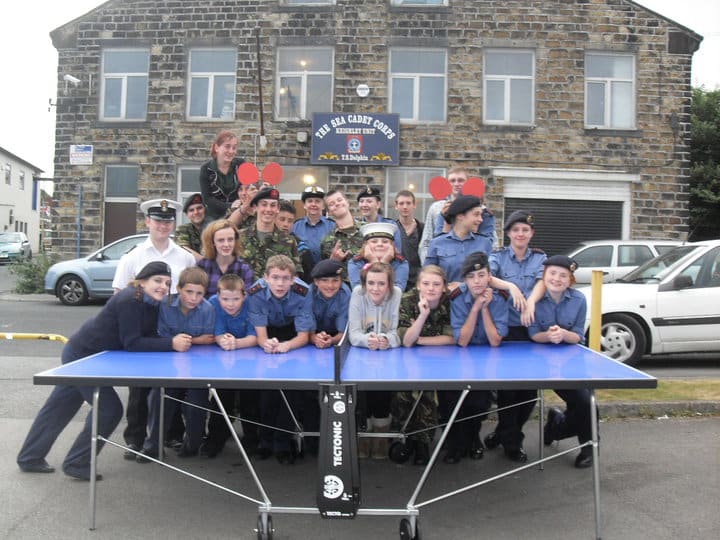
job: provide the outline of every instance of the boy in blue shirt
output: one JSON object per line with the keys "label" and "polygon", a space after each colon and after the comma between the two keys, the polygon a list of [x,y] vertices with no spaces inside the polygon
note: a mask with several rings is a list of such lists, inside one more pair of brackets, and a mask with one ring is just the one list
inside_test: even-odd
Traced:
{"label": "boy in blue shirt", "polygon": [[[249,319],[243,278],[233,273],[222,275],[217,284],[218,292],[208,300],[215,310],[215,321],[214,338],[217,345],[226,351],[257,346],[257,339],[255,329]],[[246,419],[250,417],[257,418],[257,409],[258,391],[248,390],[218,389],[217,392],[226,409],[231,412],[236,407]],[[226,421],[220,414],[211,414],[208,423],[208,434],[200,449],[201,454],[213,459],[221,452],[230,434]],[[243,426],[244,446],[252,446],[251,440],[257,439],[257,433],[252,424],[245,422]],[[217,406],[213,400],[213,409],[217,411]]]}
{"label": "boy in blue shirt", "polygon": [[[215,309],[204,297],[209,281],[206,272],[198,267],[188,267],[180,273],[178,284],[178,292],[170,297],[170,301],[161,303],[158,327],[158,334],[163,337],[182,337],[189,345],[212,344],[214,340]],[[205,417],[205,409],[208,404],[208,389],[202,388],[180,389],[165,389],[168,396],[188,401],[189,405],[183,408],[186,423],[183,444],[178,451],[178,457],[191,457],[197,455],[204,431]],[[149,421],[148,420],[149,434],[144,441],[142,455],[135,460],[139,463],[149,463],[146,456],[157,459],[159,452],[160,388],[153,388],[148,397]],[[164,411],[164,425],[168,425],[176,410],[177,402],[171,399],[166,404]]]}
{"label": "boy in blue shirt", "polygon": [[351,294],[350,288],[342,281],[343,265],[336,261],[330,259],[326,259],[317,263],[312,270],[311,275],[313,282],[310,288],[312,300],[312,305],[316,328],[310,335],[310,341],[318,348],[328,348],[338,344],[344,335],[348,320],[348,311]]}
{"label": "boy in blue shirt", "polygon": [[[487,253],[477,252],[468,256],[463,263],[461,272],[464,282],[451,293],[451,324],[456,342],[462,348],[470,344],[498,347],[507,333],[508,303],[500,294],[494,292],[489,286],[491,275]],[[446,463],[456,464],[466,454],[472,459],[483,458],[484,450],[480,437],[482,415],[454,425],[447,438],[448,451],[443,460]],[[487,391],[471,391],[462,406],[459,417],[467,417],[486,413],[491,405],[491,393]],[[457,402],[459,391],[445,391],[438,394],[441,413],[445,418],[449,417]]]}
{"label": "boy in blue shirt", "polygon": [[[248,292],[249,319],[256,329],[258,345],[268,354],[284,353],[308,344],[311,332],[315,331],[315,321],[313,316],[312,301],[308,285],[296,277],[296,267],[292,259],[284,255],[274,255],[267,260],[264,276],[255,283]],[[273,430],[264,427],[260,429],[259,457],[266,458],[274,453],[280,463],[294,464],[296,452],[293,451],[291,437],[288,432]],[[260,405],[261,423],[266,426],[273,426],[285,430],[293,431],[295,427],[292,418],[279,393],[274,391],[261,391]],[[286,392],[286,396],[291,406],[306,400],[301,392]],[[306,418],[306,430],[309,423]]]}

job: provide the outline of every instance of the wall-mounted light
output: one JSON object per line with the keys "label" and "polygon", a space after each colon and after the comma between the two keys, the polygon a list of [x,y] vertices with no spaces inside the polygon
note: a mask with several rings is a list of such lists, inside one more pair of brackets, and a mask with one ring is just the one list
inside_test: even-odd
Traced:
{"label": "wall-mounted light", "polygon": [[297,142],[302,144],[307,143],[308,139],[308,132],[306,131],[298,131],[296,134],[296,140]]}

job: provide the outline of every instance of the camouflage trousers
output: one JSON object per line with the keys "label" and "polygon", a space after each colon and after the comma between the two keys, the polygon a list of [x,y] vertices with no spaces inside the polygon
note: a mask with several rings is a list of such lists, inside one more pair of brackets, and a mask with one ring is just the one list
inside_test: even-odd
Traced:
{"label": "camouflage trousers", "polygon": [[[420,393],[419,391],[403,391],[394,393],[391,402],[391,412],[393,420],[393,430],[411,434],[407,438],[419,443],[431,444],[435,431],[434,427],[438,425],[437,398],[435,391],[424,391],[416,407],[415,403]],[[403,428],[407,421],[407,427]],[[411,433],[417,431],[419,433]]]}

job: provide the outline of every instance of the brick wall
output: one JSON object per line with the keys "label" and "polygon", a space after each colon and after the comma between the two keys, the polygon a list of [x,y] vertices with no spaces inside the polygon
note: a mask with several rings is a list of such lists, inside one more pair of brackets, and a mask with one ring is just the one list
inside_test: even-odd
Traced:
{"label": "brick wall", "polygon": [[[338,0],[336,6],[289,7],[274,1],[115,1],[53,32],[52,37],[59,54],[58,74],[69,73],[93,81],[63,95],[64,83],[59,83],[56,136],[55,191],[59,219],[53,250],[68,257],[75,251],[78,191],[83,185],[82,250],[86,252],[102,243],[102,211],[105,164],[138,164],[142,169],[138,197],[176,196],[178,165],[204,162],[216,132],[228,128],[240,135],[240,154],[251,155],[259,124],[254,29],[260,27],[265,128],[270,146],[258,162],[309,163],[310,146],[296,143],[295,131],[309,129],[309,122],[273,122],[275,48],[280,45],[334,44],[335,51],[334,111],[387,112],[387,55],[391,46],[443,46],[449,48],[447,125],[401,125],[401,166],[444,167],[457,162],[466,163],[485,176],[495,166],[584,169],[637,173],[642,180],[632,189],[632,237],[677,237],[687,229],[687,190],[691,51],[667,52],[671,23],[622,0],[491,1],[451,0],[451,7],[428,8],[391,7],[389,0]],[[531,127],[501,127],[482,125],[482,51],[488,46],[527,47],[536,50],[535,126]],[[584,54],[593,49],[636,53],[637,63],[637,130],[616,132],[584,130]],[[138,124],[111,124],[98,122],[100,50],[109,44],[150,46],[151,51],[148,120]],[[185,120],[187,55],[190,45],[236,45],[238,52],[236,115],[234,122],[189,122]],[[340,186],[353,196],[366,182],[383,183],[386,174],[383,167],[330,167],[330,187]],[[69,144],[94,144],[95,165],[78,167],[68,165]],[[501,181],[489,178],[489,204],[502,215]],[[368,97],[360,100],[354,90],[361,82],[373,89]]]}

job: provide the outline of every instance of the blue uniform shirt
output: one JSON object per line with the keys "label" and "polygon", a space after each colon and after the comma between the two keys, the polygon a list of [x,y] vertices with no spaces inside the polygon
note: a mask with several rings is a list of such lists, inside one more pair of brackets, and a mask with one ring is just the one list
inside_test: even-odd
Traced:
{"label": "blue uniform shirt", "polygon": [[581,339],[580,343],[584,343],[584,325],[586,317],[587,305],[585,296],[573,288],[569,288],[564,292],[559,304],[555,302],[548,293],[536,304],[535,313],[535,322],[528,328],[528,332],[531,337],[540,332],[547,331],[549,327],[556,325],[579,335]]}
{"label": "blue uniform shirt", "polygon": [[[506,247],[489,254],[490,269],[493,276],[512,283],[519,287],[521,291],[526,298],[530,295],[537,281],[542,278],[544,267],[543,263],[547,257],[545,253],[539,250],[529,248],[521,261],[517,259],[514,250],[510,247]],[[510,303],[509,326],[521,326],[520,312]]]}
{"label": "blue uniform shirt", "polygon": [[323,238],[332,232],[335,228],[335,222],[325,217],[321,217],[317,224],[312,225],[307,217],[305,217],[295,221],[292,228],[292,233],[298,238],[299,242],[298,250],[301,251],[299,243],[303,242],[311,252],[314,265],[321,260],[321,242]]}
{"label": "blue uniform shirt", "polygon": [[[390,264],[394,270],[395,276],[395,285],[404,291],[407,285],[409,274],[409,264],[404,257],[396,257]],[[348,264],[348,278],[353,289],[357,286],[361,284],[360,274],[365,264],[368,261],[358,256],[352,259]]]}
{"label": "blue uniform shirt", "polygon": [[210,304],[215,308],[215,322],[214,335],[219,336],[227,333],[231,334],[236,338],[243,338],[252,335],[256,335],[255,327],[250,322],[247,301],[243,302],[240,311],[234,315],[229,314],[221,307],[218,296],[214,295],[209,300]]}
{"label": "blue uniform shirt", "polygon": [[312,306],[316,327],[316,332],[323,331],[331,335],[344,332],[346,328],[348,320],[348,313],[351,291],[347,284],[342,283],[340,289],[333,297],[326,299],[314,284],[310,286],[313,306]]}
{"label": "blue uniform shirt", "polygon": [[307,284],[296,277],[286,296],[279,298],[274,296],[265,280],[261,278],[249,289],[247,301],[250,321],[256,327],[284,327],[294,323],[295,331],[300,332],[307,332],[316,330],[312,307],[312,297]]}
{"label": "blue uniform shirt", "polygon": [[440,266],[446,272],[449,283],[462,281],[461,269],[466,256],[476,252],[490,253],[492,246],[492,241],[486,236],[471,233],[463,240],[457,237],[452,229],[450,232],[442,234],[431,241],[425,260],[424,265],[434,264]]}
{"label": "blue uniform shirt", "polygon": [[214,307],[205,299],[195,308],[189,311],[186,315],[182,313],[179,295],[172,295],[169,303],[165,301],[161,302],[158,326],[158,332],[160,336],[167,337],[172,337],[180,333],[185,333],[195,337],[206,334],[214,335],[215,313]]}
{"label": "blue uniform shirt", "polygon": [[[459,286],[460,294],[451,294],[451,324],[455,341],[459,339],[461,329],[467,319],[474,302],[471,292],[468,290],[467,285],[464,283]],[[503,337],[507,335],[508,331],[508,301],[496,291],[493,293],[493,299],[489,306],[490,312],[497,331]],[[481,313],[479,313],[475,330],[470,342],[472,344],[488,344],[488,339],[484,327]]]}

